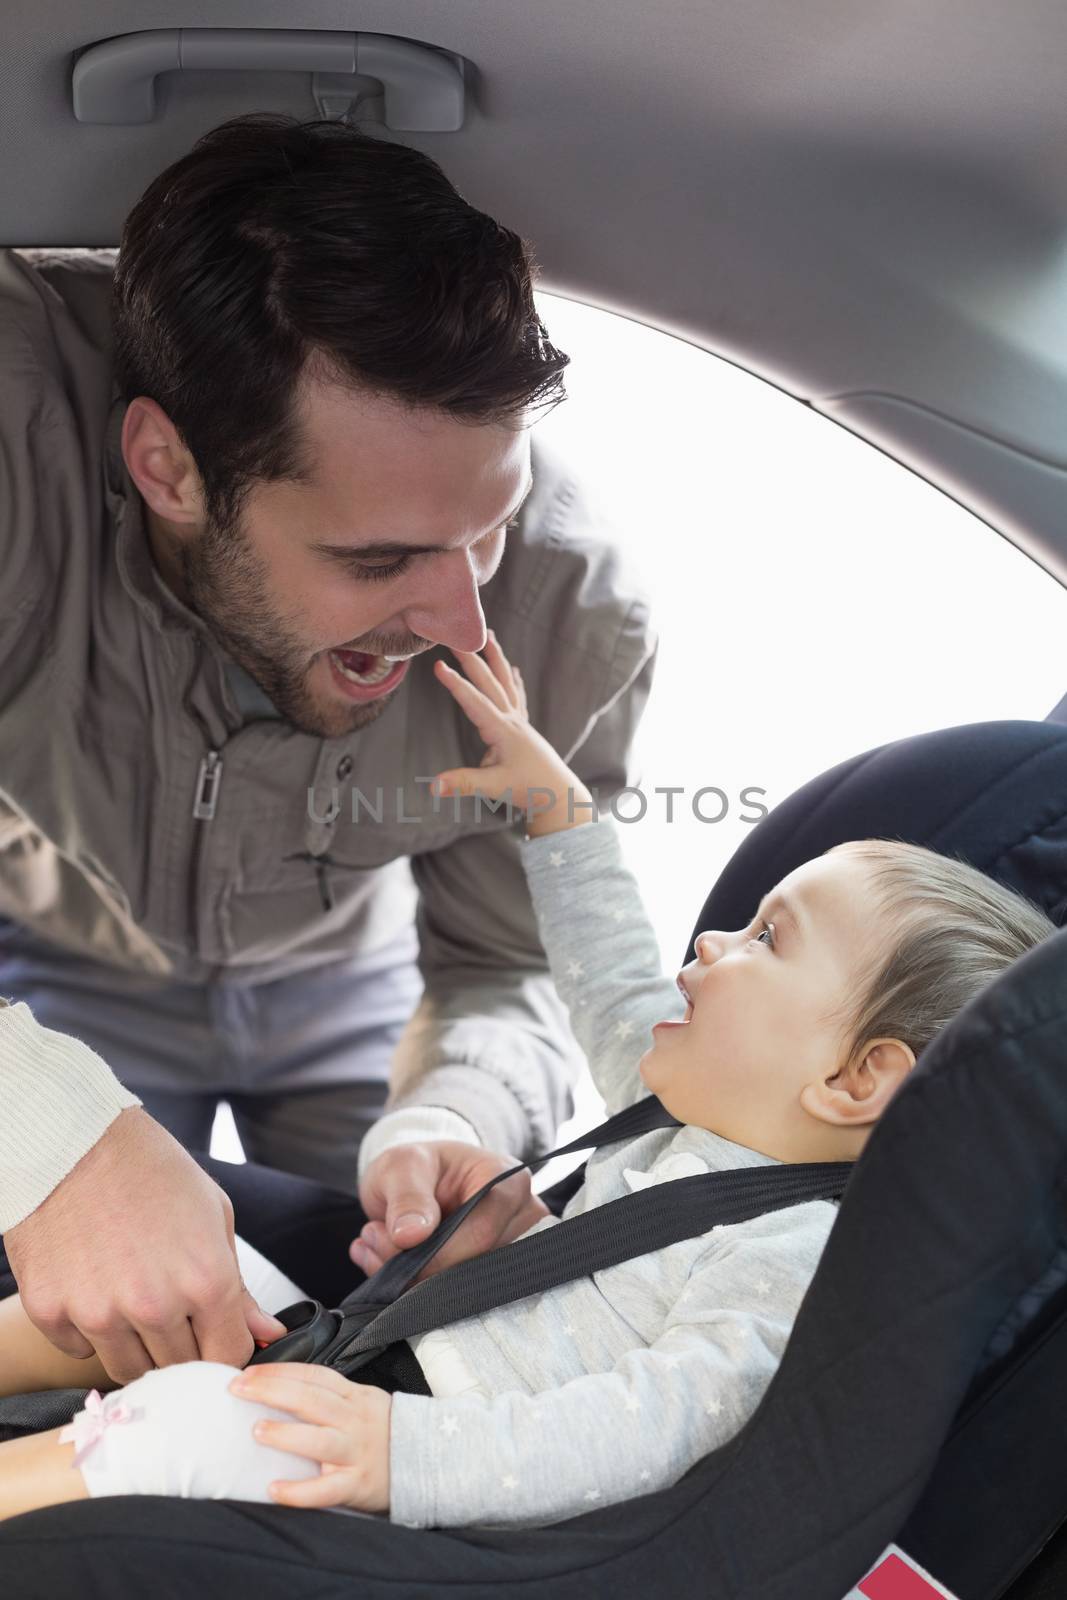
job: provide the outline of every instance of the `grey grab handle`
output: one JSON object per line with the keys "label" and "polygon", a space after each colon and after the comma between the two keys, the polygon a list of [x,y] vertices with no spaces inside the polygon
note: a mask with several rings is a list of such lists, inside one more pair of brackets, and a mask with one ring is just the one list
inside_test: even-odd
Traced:
{"label": "grey grab handle", "polygon": [[109,39],[86,49],[75,63],[72,79],[74,115],[81,122],[134,124],[153,121],[156,111],[155,80],[159,74],[172,71],[212,69],[310,72],[323,77],[313,79],[313,92],[324,116],[343,116],[353,101],[370,97],[377,90],[357,80],[370,78],[381,81],[387,127],[399,131],[457,131],[463,126],[464,104],[464,60],[431,46],[384,34],[290,29],[181,28],[139,31]]}

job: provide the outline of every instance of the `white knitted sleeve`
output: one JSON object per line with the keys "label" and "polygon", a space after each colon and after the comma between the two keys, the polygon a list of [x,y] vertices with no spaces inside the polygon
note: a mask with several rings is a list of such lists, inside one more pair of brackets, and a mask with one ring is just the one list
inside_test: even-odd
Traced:
{"label": "white knitted sleeve", "polygon": [[123,1087],[102,1058],[83,1042],[37,1023],[25,1001],[13,1005],[0,1001],[0,1234],[6,1233],[36,1209],[97,1141],[124,1109],[142,1104],[137,1096]]}

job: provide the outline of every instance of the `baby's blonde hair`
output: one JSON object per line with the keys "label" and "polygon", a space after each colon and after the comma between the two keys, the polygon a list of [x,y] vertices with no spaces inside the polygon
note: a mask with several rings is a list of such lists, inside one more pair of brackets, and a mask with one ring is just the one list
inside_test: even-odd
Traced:
{"label": "baby's blonde hair", "polygon": [[895,1037],[910,1046],[916,1057],[964,1006],[1018,958],[1056,931],[1056,925],[1037,905],[965,862],[898,840],[876,838],[846,842],[825,853],[846,853],[870,864],[872,882],[880,902],[877,911],[891,920],[896,936],[887,955],[880,959],[859,1002],[841,1007],[843,1060],[852,1061],[871,1040]]}

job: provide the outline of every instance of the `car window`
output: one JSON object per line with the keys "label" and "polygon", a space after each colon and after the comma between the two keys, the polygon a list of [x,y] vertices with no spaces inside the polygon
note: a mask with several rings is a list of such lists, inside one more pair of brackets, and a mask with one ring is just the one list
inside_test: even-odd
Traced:
{"label": "car window", "polygon": [[[740,799],[747,788],[769,809],[810,778],[852,755],[896,738],[958,723],[1001,718],[1043,719],[1067,689],[1061,642],[1067,627],[1067,590],[1000,534],[923,479],[824,416],[736,364],[637,322],[560,296],[537,293],[538,309],[553,344],[572,357],[564,377],[569,398],[536,425],[568,455],[630,554],[650,594],[660,642],[656,679],[636,746],[641,792],[618,803],[624,852],[642,890],[667,973],[677,971],[706,893],[759,814]],[[587,1077],[558,1144],[603,1119],[603,1104]],[[584,1156],[553,1161],[534,1178],[538,1191],[559,1179]],[[671,822],[659,787],[677,787]]]}
{"label": "car window", "polygon": [[[660,642],[656,679],[639,736],[642,793],[618,809],[638,819],[623,826],[624,843],[642,884],[668,969],[680,960],[700,901],[752,825],[738,797],[745,788],[764,789],[768,808],[837,761],[886,741],[938,727],[993,718],[1043,718],[1067,688],[1061,641],[1067,624],[1067,590],[1002,536],[930,484],[832,421],[733,364],[630,320],[555,296],[538,294],[539,309],[553,343],[573,357],[565,376],[569,398],[536,426],[566,451],[630,555],[651,596]],[[730,806],[721,821],[700,822],[693,814],[692,795],[704,785],[723,789]],[[671,823],[655,786],[684,786]],[[723,806],[711,796],[698,807],[711,817]]]}

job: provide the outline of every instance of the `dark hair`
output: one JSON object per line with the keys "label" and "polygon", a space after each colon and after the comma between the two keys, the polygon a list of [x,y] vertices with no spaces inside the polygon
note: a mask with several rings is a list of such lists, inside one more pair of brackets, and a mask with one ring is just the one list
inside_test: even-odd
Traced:
{"label": "dark hair", "polygon": [[210,519],[229,527],[255,481],[309,481],[312,470],[293,403],[301,380],[330,381],[413,409],[436,408],[463,422],[521,427],[523,411],[543,396],[550,407],[567,398],[560,376],[571,358],[553,348],[534,305],[532,278],[537,270],[530,243],[466,202],[432,159],[414,148],[329,119],[305,122],[280,113],[252,113],[223,122],[153,180],[126,218],[113,278],[115,372],[124,400],[147,395],[165,411],[198,466]]}
{"label": "dark hair", "polygon": [[1055,924],[1039,906],[964,861],[894,839],[865,839],[834,846],[826,854],[844,852],[870,864],[873,886],[890,932],[890,946],[870,975],[865,993],[843,1005],[843,1059],[850,1060],[876,1038],[897,1038],[910,1046],[916,1057],[964,1006],[1014,962],[1056,931]]}

